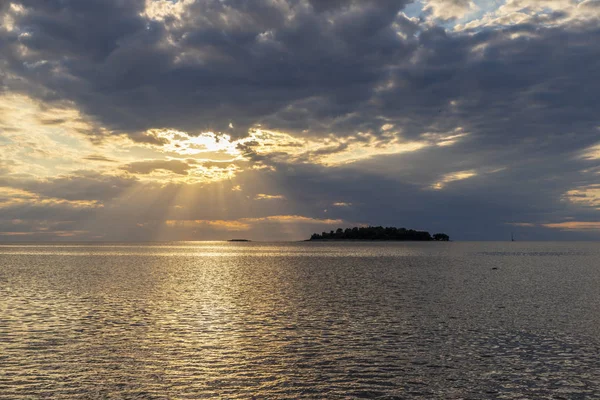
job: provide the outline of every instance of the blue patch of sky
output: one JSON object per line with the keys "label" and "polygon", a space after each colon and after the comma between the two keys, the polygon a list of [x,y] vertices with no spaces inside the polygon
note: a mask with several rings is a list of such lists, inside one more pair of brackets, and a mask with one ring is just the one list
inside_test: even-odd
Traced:
{"label": "blue patch of sky", "polygon": [[414,1],[406,6],[403,10],[403,11],[409,18],[413,18],[415,17],[419,18],[424,15],[423,14],[423,2],[419,1]]}
{"label": "blue patch of sky", "polygon": [[[463,25],[475,20],[481,19],[485,15],[495,11],[506,2],[503,0],[478,0],[474,2],[476,8],[461,18],[453,20],[443,21],[437,21],[437,25],[449,30],[453,30],[456,25],[463,24]],[[407,5],[403,11],[410,18],[416,17],[421,19],[425,19],[428,13],[423,10],[427,2],[425,1],[417,0]]]}

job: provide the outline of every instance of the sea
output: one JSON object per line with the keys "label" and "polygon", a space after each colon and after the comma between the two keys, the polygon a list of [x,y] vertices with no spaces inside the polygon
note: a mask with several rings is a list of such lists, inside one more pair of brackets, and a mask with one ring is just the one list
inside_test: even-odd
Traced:
{"label": "sea", "polygon": [[588,242],[306,242],[284,243],[248,242],[180,242],[160,243],[0,244],[0,399],[540,399],[599,399],[600,393],[600,244]]}

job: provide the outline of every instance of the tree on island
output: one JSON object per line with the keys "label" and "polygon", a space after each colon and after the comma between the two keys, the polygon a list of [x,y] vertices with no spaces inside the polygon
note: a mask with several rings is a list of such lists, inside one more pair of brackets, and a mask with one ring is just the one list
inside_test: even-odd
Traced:
{"label": "tree on island", "polygon": [[433,240],[438,241],[449,241],[449,236],[443,233],[437,233],[433,235]]}
{"label": "tree on island", "polygon": [[376,227],[368,226],[370,227],[356,227],[343,229],[339,227],[336,231],[324,232],[320,235],[316,233],[312,234],[310,240],[366,240],[411,241],[449,241],[449,236],[443,233],[437,233],[432,237],[428,232],[402,228],[376,226]]}

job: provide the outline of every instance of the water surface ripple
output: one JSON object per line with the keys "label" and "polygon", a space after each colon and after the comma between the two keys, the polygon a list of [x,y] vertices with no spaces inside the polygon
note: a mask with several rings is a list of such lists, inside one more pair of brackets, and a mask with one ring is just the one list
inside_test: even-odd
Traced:
{"label": "water surface ripple", "polygon": [[209,243],[66,245],[0,245],[0,399],[52,398],[123,399],[273,398],[392,399],[422,398],[433,399],[577,399],[600,398],[600,289],[600,248],[592,243]]}

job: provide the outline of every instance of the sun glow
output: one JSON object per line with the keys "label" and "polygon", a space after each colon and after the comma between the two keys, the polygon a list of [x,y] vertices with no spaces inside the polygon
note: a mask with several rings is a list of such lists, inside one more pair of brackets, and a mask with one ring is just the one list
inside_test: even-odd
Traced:
{"label": "sun glow", "polygon": [[[0,190],[0,212],[18,208],[45,209],[76,216],[57,225],[35,218],[25,221],[0,220],[6,226],[5,233],[22,236],[28,228],[30,237],[69,237],[101,239],[111,234],[115,225],[129,223],[134,237],[150,240],[188,239],[210,237],[212,230],[223,233],[241,231],[251,234],[262,231],[294,238],[304,237],[310,229],[342,224],[346,221],[294,214],[295,199],[286,195],[276,184],[266,182],[262,177],[283,168],[304,165],[332,168],[379,156],[414,152],[429,147],[452,145],[467,135],[460,131],[452,131],[446,134],[424,134],[412,141],[405,141],[397,124],[383,124],[381,132],[360,132],[345,136],[296,136],[290,133],[262,128],[250,129],[244,137],[235,138],[227,133],[207,131],[196,134],[173,129],[150,129],[143,132],[112,132],[99,126],[68,101],[51,106],[22,95],[0,94],[0,173],[13,187]],[[350,209],[352,202],[330,202],[334,210]],[[68,192],[72,184],[85,189],[76,193]],[[465,179],[464,175],[457,175],[454,179]]]}
{"label": "sun glow", "polygon": [[[459,128],[447,134],[422,134],[422,140],[414,141],[404,141],[398,132],[390,132],[391,124],[382,138],[370,133],[360,133],[346,137],[338,137],[331,135],[319,139],[307,138],[299,138],[287,133],[264,129],[251,129],[246,137],[234,140],[229,134],[209,132],[203,132],[196,136],[176,130],[148,130],[145,135],[154,139],[156,143],[147,145],[155,152],[160,152],[168,157],[181,160],[183,156],[188,157],[187,162],[196,163],[210,163],[213,168],[219,163],[239,166],[243,162],[254,161],[250,168],[268,169],[273,167],[265,164],[265,159],[278,163],[320,164],[326,166],[342,165],[377,156],[413,152],[432,146],[451,146],[468,135]],[[186,168],[191,177],[207,171],[202,168]],[[222,178],[229,179],[237,168],[230,168]],[[210,179],[218,179],[218,174]]]}
{"label": "sun glow", "polygon": [[155,137],[164,142],[163,151],[183,155],[200,155],[204,153],[222,153],[231,156],[239,156],[239,152],[236,148],[236,142],[231,140],[230,136],[226,134],[216,134],[213,132],[204,132],[196,136],[190,135],[188,133],[174,130],[158,130],[154,129],[147,132],[148,135]]}

